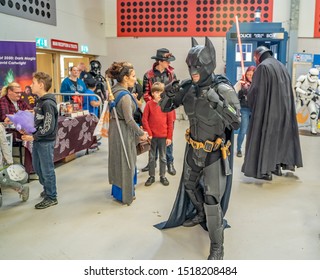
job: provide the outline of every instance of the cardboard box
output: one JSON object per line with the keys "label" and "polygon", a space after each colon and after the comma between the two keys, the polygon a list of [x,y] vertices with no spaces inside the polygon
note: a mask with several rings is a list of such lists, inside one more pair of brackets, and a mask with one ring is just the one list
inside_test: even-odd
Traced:
{"label": "cardboard box", "polygon": [[63,163],[67,163],[75,159],[76,159],[76,154],[75,153],[67,156],[63,159],[62,160]]}

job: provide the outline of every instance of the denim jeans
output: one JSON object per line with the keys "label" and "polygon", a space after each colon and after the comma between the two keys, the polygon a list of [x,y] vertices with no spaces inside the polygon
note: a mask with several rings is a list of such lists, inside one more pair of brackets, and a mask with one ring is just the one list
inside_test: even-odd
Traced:
{"label": "denim jeans", "polygon": [[251,114],[251,110],[248,108],[242,108],[240,109],[241,115],[241,120],[239,132],[237,140],[237,151],[241,151],[241,147],[245,136],[247,132],[248,124],[249,126],[249,121]]}
{"label": "denim jeans", "polygon": [[56,186],[56,178],[54,166],[54,149],[55,141],[45,141],[39,142],[35,141],[33,142],[32,157],[32,161],[33,167],[36,173],[39,177],[39,182],[44,188],[45,193],[48,198],[52,199],[56,199],[57,195]]}
{"label": "denim jeans", "polygon": [[167,164],[172,163],[173,163],[174,159],[173,154],[173,143],[170,144],[170,145],[166,147],[166,156]]}

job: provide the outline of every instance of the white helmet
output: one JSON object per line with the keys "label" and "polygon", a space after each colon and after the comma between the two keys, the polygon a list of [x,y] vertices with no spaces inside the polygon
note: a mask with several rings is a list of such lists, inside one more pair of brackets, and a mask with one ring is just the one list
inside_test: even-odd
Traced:
{"label": "white helmet", "polygon": [[311,68],[308,73],[307,77],[308,77],[309,82],[313,83],[318,81],[319,77],[319,70],[316,68]]}

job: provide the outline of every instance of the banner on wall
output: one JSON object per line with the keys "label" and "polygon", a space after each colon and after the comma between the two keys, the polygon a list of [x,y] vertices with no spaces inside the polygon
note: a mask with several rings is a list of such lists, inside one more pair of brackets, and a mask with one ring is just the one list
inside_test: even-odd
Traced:
{"label": "banner on wall", "polygon": [[[318,69],[320,73],[320,54],[314,54],[313,67]],[[319,73],[319,77],[320,79],[320,75]]]}
{"label": "banner on wall", "polygon": [[298,78],[302,75],[306,75],[309,71],[310,68],[312,68],[313,56],[313,54],[311,53],[294,53],[293,56],[292,78],[292,86],[294,87],[296,83]]}
{"label": "banner on wall", "polygon": [[32,82],[32,75],[36,70],[36,42],[6,41],[0,41],[0,89],[5,86],[14,81],[21,85],[22,90],[25,90],[26,86],[30,86]]}

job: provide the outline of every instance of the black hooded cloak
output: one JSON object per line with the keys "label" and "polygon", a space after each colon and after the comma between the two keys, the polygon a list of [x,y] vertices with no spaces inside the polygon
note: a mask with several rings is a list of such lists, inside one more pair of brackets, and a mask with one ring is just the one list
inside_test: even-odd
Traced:
{"label": "black hooded cloak", "polygon": [[294,97],[290,77],[287,70],[283,64],[273,57],[269,56],[258,65],[254,74],[251,86],[248,93],[248,103],[252,111],[247,133],[245,156],[244,163],[242,167],[242,171],[245,176],[259,178],[264,174],[270,173],[276,169],[276,164],[284,164],[298,167],[302,167],[302,159],[297,121],[296,116]]}

